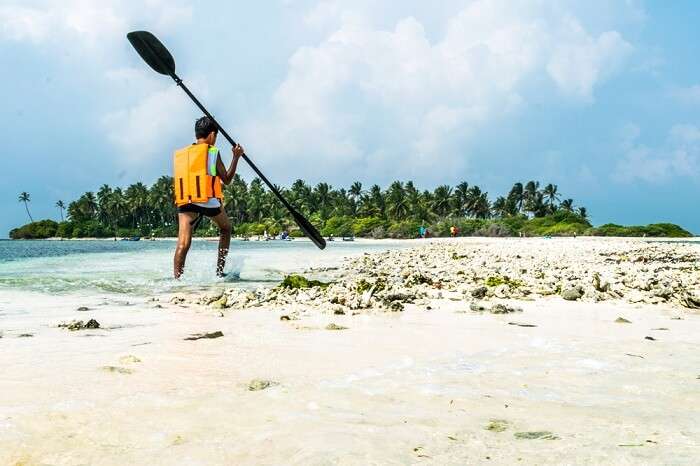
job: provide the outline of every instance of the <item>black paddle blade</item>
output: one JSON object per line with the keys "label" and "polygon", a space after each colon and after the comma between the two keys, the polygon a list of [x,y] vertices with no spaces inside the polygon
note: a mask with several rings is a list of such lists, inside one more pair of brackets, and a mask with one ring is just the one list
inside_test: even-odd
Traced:
{"label": "black paddle blade", "polygon": [[326,246],[326,242],[315,227],[304,217],[293,209],[289,209],[295,221],[300,228],[312,241],[319,249],[323,250]]}
{"label": "black paddle blade", "polygon": [[127,34],[127,38],[140,56],[152,69],[161,74],[167,75],[171,75],[175,73],[175,63],[173,57],[167,49],[152,33],[145,31],[134,31]]}

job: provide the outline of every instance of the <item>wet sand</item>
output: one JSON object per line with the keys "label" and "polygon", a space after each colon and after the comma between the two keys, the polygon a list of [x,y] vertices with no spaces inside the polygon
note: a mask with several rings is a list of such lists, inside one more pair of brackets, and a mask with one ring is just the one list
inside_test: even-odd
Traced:
{"label": "wet sand", "polygon": [[[503,315],[465,311],[465,301],[443,298],[405,304],[404,311],[338,315],[320,312],[299,313],[298,320],[279,320],[286,310],[261,307],[223,311],[202,306],[136,301],[131,305],[86,303],[89,311],[77,312],[74,306],[38,294],[33,301],[36,313],[3,315],[0,360],[0,464],[654,464],[696,464],[700,451],[700,314],[677,306],[620,302],[570,302],[554,296],[530,301],[502,300],[522,308],[522,312]],[[60,322],[75,319],[96,318],[103,328],[72,332],[54,327]],[[191,334],[222,331],[220,339],[185,340]],[[273,382],[263,390],[251,391],[248,384],[256,378]],[[347,330],[326,330],[330,322]],[[615,322],[621,316],[630,323]]]}

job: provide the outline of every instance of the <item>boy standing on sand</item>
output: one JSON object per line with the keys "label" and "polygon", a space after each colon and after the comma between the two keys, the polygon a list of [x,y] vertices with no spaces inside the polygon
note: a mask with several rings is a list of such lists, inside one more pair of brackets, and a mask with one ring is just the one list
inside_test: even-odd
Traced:
{"label": "boy standing on sand", "polygon": [[206,116],[197,120],[195,124],[196,143],[175,152],[174,159],[174,180],[175,198],[178,214],[178,240],[174,258],[174,278],[179,278],[183,274],[186,257],[191,244],[192,235],[204,215],[211,218],[220,229],[220,233],[216,273],[219,277],[225,276],[224,271],[225,262],[230,243],[231,225],[222,204],[223,197],[221,183],[228,185],[234,177],[239,159],[245,152],[239,144],[232,148],[233,158],[227,170],[215,145],[219,128],[212,119]]}

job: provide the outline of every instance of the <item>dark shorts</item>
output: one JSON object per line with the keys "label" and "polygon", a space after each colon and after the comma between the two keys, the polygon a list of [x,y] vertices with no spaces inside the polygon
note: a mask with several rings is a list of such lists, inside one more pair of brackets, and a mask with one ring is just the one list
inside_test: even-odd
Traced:
{"label": "dark shorts", "polygon": [[177,208],[178,213],[194,213],[203,215],[207,217],[214,217],[221,213],[221,207],[212,208],[202,207],[197,205],[191,204],[186,204],[181,206]]}

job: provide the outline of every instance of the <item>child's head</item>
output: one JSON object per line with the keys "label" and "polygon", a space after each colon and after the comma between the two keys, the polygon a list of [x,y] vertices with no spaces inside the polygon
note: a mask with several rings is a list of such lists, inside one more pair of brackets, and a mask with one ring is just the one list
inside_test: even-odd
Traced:
{"label": "child's head", "polygon": [[213,145],[215,144],[218,131],[218,128],[216,124],[213,119],[207,116],[204,116],[197,120],[195,124],[195,136],[197,140],[206,140],[207,144]]}

